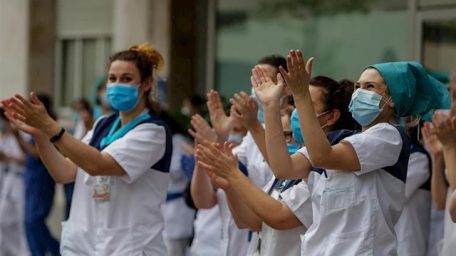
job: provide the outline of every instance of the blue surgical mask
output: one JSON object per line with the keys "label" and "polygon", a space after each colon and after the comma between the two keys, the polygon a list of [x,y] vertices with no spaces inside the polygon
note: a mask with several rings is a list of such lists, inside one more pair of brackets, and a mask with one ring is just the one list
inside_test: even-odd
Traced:
{"label": "blue surgical mask", "polygon": [[230,142],[241,143],[243,139],[243,136],[239,134],[229,134],[228,140],[226,141]]}
{"label": "blue surgical mask", "polygon": [[118,83],[111,83],[107,85],[107,90],[106,92],[107,98],[111,103],[113,108],[119,111],[124,112],[128,112],[134,109],[139,102],[139,98],[138,85]]}
{"label": "blue surgical mask", "polygon": [[301,144],[293,143],[287,143],[287,146],[289,155],[293,155],[295,153],[301,148],[300,145]]}
{"label": "blue surgical mask", "polygon": [[370,124],[379,116],[382,111],[384,106],[391,98],[387,101],[380,107],[382,96],[376,92],[370,91],[363,89],[357,89],[353,94],[349,106],[349,110],[351,113],[353,118],[362,126],[366,126]]}
{"label": "blue surgical mask", "polygon": [[[256,102],[258,107],[257,118],[258,119],[260,123],[264,124],[265,123],[264,116],[264,108],[260,100],[256,94],[254,89],[252,87],[251,92],[251,96]],[[283,103],[286,97],[287,96],[282,96],[280,100],[280,105],[281,107]]]}
{"label": "blue surgical mask", "polygon": [[[298,115],[297,109],[294,109],[291,116],[291,128],[293,135],[293,137],[295,140],[296,141],[302,145],[304,145],[304,137],[302,136],[302,132],[300,126],[300,121]],[[322,113],[316,114],[317,118],[322,116],[332,111],[329,110]],[[320,127],[322,128],[322,129],[328,125],[326,124]]]}
{"label": "blue surgical mask", "polygon": [[261,102],[257,96],[254,89],[252,87],[251,94],[252,98],[256,101],[258,107],[257,118],[260,123],[264,124],[264,110],[263,106]]}

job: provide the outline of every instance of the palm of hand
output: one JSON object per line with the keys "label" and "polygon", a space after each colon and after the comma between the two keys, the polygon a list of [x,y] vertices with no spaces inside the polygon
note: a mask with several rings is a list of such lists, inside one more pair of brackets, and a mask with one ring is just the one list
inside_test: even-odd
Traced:
{"label": "palm of hand", "polygon": [[283,85],[283,83],[281,83],[275,84],[272,80],[268,79],[268,81],[262,83],[257,87],[255,88],[255,92],[257,96],[263,104],[274,101],[278,101],[282,95],[284,90]]}

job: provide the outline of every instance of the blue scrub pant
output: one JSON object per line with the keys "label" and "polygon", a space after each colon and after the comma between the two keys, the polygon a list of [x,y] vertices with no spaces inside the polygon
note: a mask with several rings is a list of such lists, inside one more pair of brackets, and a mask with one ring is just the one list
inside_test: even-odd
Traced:
{"label": "blue scrub pant", "polygon": [[25,226],[26,236],[30,251],[32,256],[44,256],[48,252],[53,256],[60,255],[59,250],[59,242],[53,238],[45,222],[45,221],[49,214],[52,207],[55,189],[55,182],[45,169],[35,169],[33,170],[26,170],[24,175],[25,179]]}

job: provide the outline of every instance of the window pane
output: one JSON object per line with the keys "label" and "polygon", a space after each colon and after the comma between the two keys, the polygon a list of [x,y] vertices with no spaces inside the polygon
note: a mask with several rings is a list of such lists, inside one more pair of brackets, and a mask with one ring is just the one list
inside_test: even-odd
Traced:
{"label": "window pane", "polygon": [[217,41],[215,86],[223,95],[228,96],[239,90],[250,90],[250,70],[257,60],[267,55],[274,54],[286,55],[289,49],[302,49],[306,57],[315,56],[313,75],[325,75],[338,79],[347,78],[355,81],[363,69],[368,65],[379,62],[400,60],[408,57],[407,41],[408,22],[407,11],[407,1],[383,1],[351,0],[331,1],[327,0],[315,1],[289,0],[291,1],[270,0],[242,1],[238,0],[219,0],[217,10],[217,22],[216,35]]}
{"label": "window pane", "polygon": [[82,71],[82,85],[83,89],[82,92],[82,96],[86,99],[91,100],[94,96],[95,92],[94,83],[97,78],[97,73],[96,62],[97,64],[96,39],[84,39],[83,42],[83,48]]}
{"label": "window pane", "polygon": [[62,76],[61,95],[58,96],[62,98],[61,103],[65,106],[70,105],[73,99],[74,91],[73,89],[75,85],[75,62],[74,64],[75,56],[75,42],[72,40],[64,40],[62,50],[63,50],[62,59],[62,66],[61,68]]}

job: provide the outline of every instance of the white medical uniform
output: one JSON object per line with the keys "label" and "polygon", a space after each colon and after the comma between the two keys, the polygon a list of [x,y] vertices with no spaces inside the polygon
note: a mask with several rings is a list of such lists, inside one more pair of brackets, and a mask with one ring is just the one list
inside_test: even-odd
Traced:
{"label": "white medical uniform", "polygon": [[[29,255],[24,229],[24,190],[25,192],[23,174],[24,170],[24,166],[14,162],[4,163],[8,170],[5,176],[3,186],[1,187],[0,198],[0,255]],[[3,135],[0,140],[0,150],[11,156],[17,157],[19,158],[24,156],[17,142],[16,138],[12,135]]]}
{"label": "white medical uniform", "polygon": [[430,179],[430,165],[427,155],[421,152],[415,152],[410,154],[405,189],[405,194],[406,202],[402,213],[395,227],[398,244],[398,255],[403,256],[424,256],[427,252],[427,244],[430,228],[431,195],[429,190],[419,188]]}
{"label": "white medical uniform", "polygon": [[246,254],[249,243],[248,239],[249,233],[248,229],[239,229],[236,225],[229,208],[225,192],[221,189],[218,189],[216,193],[217,193],[217,201],[220,209],[221,229],[222,234],[221,241],[221,256],[233,256],[244,255]]}
{"label": "white medical uniform", "polygon": [[[302,246],[301,255],[323,256],[338,255],[397,255],[396,237],[394,227],[402,211],[405,200],[405,183],[382,168],[395,165],[399,159],[403,143],[399,131],[391,125],[386,123],[380,123],[361,133],[345,138],[342,143],[351,143],[358,157],[361,169],[355,172],[340,171],[327,169],[327,177],[313,172],[309,177],[309,188],[311,192],[313,215],[313,222],[305,234]],[[306,147],[298,151],[310,159]],[[409,156],[405,154],[407,162]]]}
{"label": "white medical uniform", "polygon": [[202,209],[198,210],[196,219],[194,222],[194,226],[195,232],[193,241],[190,250],[190,256],[216,256],[221,255],[221,220],[220,216],[219,205],[216,205],[210,209]]}
{"label": "white medical uniform", "polygon": [[273,177],[272,172],[268,164],[258,148],[250,132],[243,138],[242,143],[238,146],[233,149],[233,154],[237,155],[240,162],[245,165],[248,171],[248,176],[251,181],[256,185],[262,189],[271,179]]}
{"label": "white medical uniform", "polygon": [[[218,255],[245,255],[248,247],[248,230],[240,230],[235,224],[228,206],[226,196],[222,190],[217,190],[217,202],[220,209],[221,227],[222,231],[221,240],[221,253]],[[252,135],[249,132],[243,139],[242,143],[233,149],[233,154],[237,155],[239,160],[247,169],[249,179],[257,186],[262,187],[272,178],[272,172],[253,139]]]}
{"label": "white medical uniform", "polygon": [[[304,225],[286,230],[278,230],[272,228],[263,222],[262,227],[260,232],[254,234],[254,238],[250,244],[248,252],[248,255],[275,256],[275,255],[292,256],[300,255],[301,245],[301,237],[307,229]],[[267,193],[271,191],[270,196],[277,200],[284,201],[294,213],[298,209],[302,209],[305,203],[308,207],[307,211],[311,213],[311,209],[310,194],[304,181],[302,181],[282,192],[283,186],[278,188],[274,185],[275,177],[262,189]],[[298,186],[302,183],[305,186]],[[271,192],[272,185],[274,188]],[[301,220],[297,214],[298,219]]]}
{"label": "white medical uniform", "polygon": [[[113,157],[127,174],[123,176],[109,176],[110,192],[111,198],[105,201],[93,199],[94,188],[99,177],[91,176],[82,169],[78,168],[69,220],[63,224],[61,243],[61,254],[66,255],[95,255],[99,256],[126,255],[166,255],[166,251],[163,241],[162,233],[164,226],[164,222],[160,207],[164,201],[168,182],[168,173],[151,168],[155,164],[164,156],[167,135],[164,127],[153,123],[144,123],[135,127],[121,138],[113,142],[101,151]],[[88,144],[94,134],[92,129],[84,138],[83,142]]]}
{"label": "white medical uniform", "polygon": [[444,210],[437,210],[435,206],[431,201],[430,225],[430,229],[428,243],[427,256],[439,256],[439,252],[440,252],[442,248],[444,228]]}
{"label": "white medical uniform", "polygon": [[186,141],[185,137],[180,134],[175,134],[173,137],[173,151],[170,168],[170,181],[168,185],[168,195],[174,195],[174,197],[170,197],[162,207],[165,224],[163,235],[168,252],[168,254],[177,256],[182,254],[186,249],[193,234],[193,223],[195,216],[195,210],[186,205],[184,197],[184,192],[190,180],[185,175],[181,167],[181,156],[184,154],[183,149],[183,145]]}
{"label": "white medical uniform", "polygon": [[451,219],[448,208],[452,193],[452,191],[451,187],[448,187],[447,197],[445,206],[444,217],[444,231],[442,249],[440,256],[454,256],[456,253],[456,223],[454,223]]}

